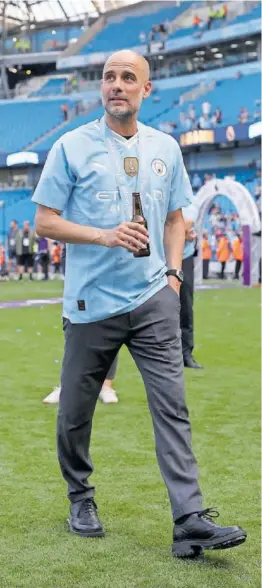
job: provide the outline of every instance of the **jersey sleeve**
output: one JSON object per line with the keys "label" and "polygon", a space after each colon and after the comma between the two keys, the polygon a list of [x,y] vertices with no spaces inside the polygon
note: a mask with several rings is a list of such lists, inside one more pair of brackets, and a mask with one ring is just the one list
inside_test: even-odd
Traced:
{"label": "jersey sleeve", "polygon": [[193,195],[191,186],[190,182],[183,160],[182,154],[178,144],[174,141],[175,148],[174,151],[174,162],[170,193],[168,208],[168,212],[175,211],[182,208],[185,208],[190,205],[193,199]]}
{"label": "jersey sleeve", "polygon": [[47,207],[56,209],[62,212],[65,208],[75,183],[75,177],[73,172],[70,168],[62,141],[61,140],[55,143],[49,153],[38,184],[32,198],[32,201]]}

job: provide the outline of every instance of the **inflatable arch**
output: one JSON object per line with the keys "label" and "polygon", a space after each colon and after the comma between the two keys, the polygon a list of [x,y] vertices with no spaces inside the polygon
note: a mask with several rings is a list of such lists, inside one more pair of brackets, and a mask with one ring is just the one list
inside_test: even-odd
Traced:
{"label": "inflatable arch", "polygon": [[[243,284],[249,286],[258,282],[258,273],[260,254],[260,239],[253,235],[261,230],[261,225],[258,210],[253,198],[244,185],[230,178],[224,179],[213,179],[206,183],[197,193],[194,202],[197,209],[196,231],[198,235],[198,242],[201,244],[205,216],[215,198],[220,195],[226,196],[234,205],[239,215],[243,236],[244,253],[243,272]],[[199,286],[202,282],[202,270],[201,247],[200,245],[195,265],[195,284]]]}

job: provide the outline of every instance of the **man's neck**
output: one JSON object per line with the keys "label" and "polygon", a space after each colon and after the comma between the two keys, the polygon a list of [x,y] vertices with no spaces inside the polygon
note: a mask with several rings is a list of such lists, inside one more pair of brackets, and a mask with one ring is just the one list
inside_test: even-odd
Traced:
{"label": "man's neck", "polygon": [[125,137],[126,136],[132,136],[136,134],[137,130],[137,122],[136,118],[133,117],[126,120],[122,120],[112,117],[107,113],[105,115],[105,121],[107,126],[112,130],[118,134]]}

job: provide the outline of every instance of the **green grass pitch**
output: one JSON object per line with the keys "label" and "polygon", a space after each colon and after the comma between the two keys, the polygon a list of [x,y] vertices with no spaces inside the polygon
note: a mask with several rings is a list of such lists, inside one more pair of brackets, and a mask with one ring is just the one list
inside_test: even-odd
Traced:
{"label": "green grass pitch", "polygon": [[[171,559],[172,524],[167,494],[156,463],[151,422],[141,379],[126,349],[122,349],[116,385],[120,400],[119,404],[110,406],[98,405],[93,430],[92,456],[95,464],[96,499],[107,534],[105,539],[88,540],[69,535],[65,522],[68,512],[65,484],[61,477],[56,457],[55,439],[56,407],[42,405],[42,399],[58,383],[63,349],[63,337],[60,325],[61,306],[50,306],[0,310],[0,361],[1,379],[0,412],[1,523],[0,530],[0,588],[258,588],[260,584],[259,488],[260,384],[260,330],[259,289],[239,289],[197,292],[195,296],[196,358],[206,366],[203,372],[186,371],[187,397],[192,423],[194,450],[198,459],[205,507],[217,505],[221,513],[220,524],[240,524],[248,531],[248,539],[245,544],[232,550],[207,553],[204,562],[188,562]],[[61,295],[62,283],[0,283],[0,300],[53,297]]]}

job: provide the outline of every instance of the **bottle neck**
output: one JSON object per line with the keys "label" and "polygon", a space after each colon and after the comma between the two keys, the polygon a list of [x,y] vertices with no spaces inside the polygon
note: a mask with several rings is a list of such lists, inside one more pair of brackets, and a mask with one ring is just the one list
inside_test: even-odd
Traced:
{"label": "bottle neck", "polygon": [[140,194],[138,193],[133,193],[133,216],[140,217],[144,218],[143,217],[143,213],[141,201]]}

